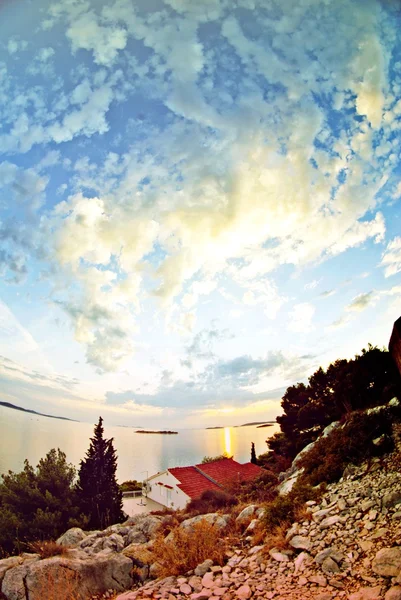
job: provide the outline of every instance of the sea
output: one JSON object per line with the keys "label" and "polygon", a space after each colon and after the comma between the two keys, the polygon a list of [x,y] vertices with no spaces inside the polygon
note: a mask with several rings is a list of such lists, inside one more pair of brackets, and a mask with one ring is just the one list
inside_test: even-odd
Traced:
{"label": "sea", "polygon": [[[141,481],[152,475],[171,467],[193,465],[201,462],[204,456],[217,456],[225,452],[241,463],[250,461],[251,442],[254,442],[257,456],[267,451],[266,439],[278,431],[280,427],[276,424],[269,427],[259,428],[255,426],[227,427],[220,429],[176,429],[178,435],[152,434],[139,434],[134,427],[109,426],[104,423],[104,434],[106,438],[113,438],[118,458],[117,477],[119,482],[134,479]],[[60,448],[66,455],[68,461],[78,468],[89,446],[89,438],[93,436],[94,423],[67,421],[35,415],[0,406],[0,474],[12,471],[17,472],[23,469],[25,458],[35,467],[51,448]]]}

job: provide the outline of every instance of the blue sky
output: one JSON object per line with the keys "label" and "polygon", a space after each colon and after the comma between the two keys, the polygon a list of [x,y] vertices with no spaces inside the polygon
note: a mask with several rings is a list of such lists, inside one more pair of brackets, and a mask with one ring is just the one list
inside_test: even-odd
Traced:
{"label": "blue sky", "polygon": [[2,399],[31,408],[91,421],[101,415],[113,424],[197,426],[235,423],[276,418],[283,389],[337,358],[352,356],[369,343],[387,345],[393,322],[401,313],[400,153],[401,105],[401,11],[398,1],[356,0],[156,0],[148,2],[85,0],[14,0],[0,5],[0,339]]}

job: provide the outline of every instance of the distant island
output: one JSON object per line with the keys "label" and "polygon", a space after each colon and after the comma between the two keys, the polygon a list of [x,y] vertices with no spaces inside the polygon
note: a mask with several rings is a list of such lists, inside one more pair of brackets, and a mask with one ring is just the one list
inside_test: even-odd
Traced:
{"label": "distant island", "polygon": [[216,426],[214,427],[208,427],[205,429],[209,430],[222,429],[224,429],[224,427],[222,426]]}
{"label": "distant island", "polygon": [[257,428],[261,428],[273,426],[275,424],[271,422],[267,423],[261,425],[258,425]]}
{"label": "distant island", "polygon": [[77,420],[59,416],[51,415],[35,411],[30,409],[26,409],[12,404],[7,402],[4,402],[0,401],[0,406],[28,413],[39,416],[56,419],[70,421],[75,422],[79,422]]}
{"label": "distant island", "polygon": [[169,435],[178,434],[178,432],[176,431],[170,431],[164,430],[158,431],[140,430],[138,430],[134,433],[149,434],[164,434]]}
{"label": "distant island", "polygon": [[275,424],[275,421],[263,421],[261,422],[252,422],[246,423],[235,427],[259,426],[262,427],[267,427],[271,425]]}

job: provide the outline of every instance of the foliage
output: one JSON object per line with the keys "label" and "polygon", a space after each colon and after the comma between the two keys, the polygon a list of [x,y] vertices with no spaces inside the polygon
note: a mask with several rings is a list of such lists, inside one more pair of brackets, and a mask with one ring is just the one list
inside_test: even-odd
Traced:
{"label": "foliage", "polygon": [[[394,420],[399,418],[397,407],[387,407],[382,409],[369,412],[356,411],[350,415],[342,426],[335,429],[326,437],[319,440],[300,461],[299,466],[305,469],[302,479],[312,485],[316,485],[324,481],[328,483],[339,479],[348,463],[358,464],[367,459],[382,452],[391,450],[393,442],[391,436],[392,424]],[[384,435],[384,443],[378,447],[372,441]]]}
{"label": "foliage", "polygon": [[186,512],[189,513],[206,514],[224,508],[230,507],[235,505],[239,502],[235,497],[221,490],[206,490],[201,494],[199,498],[192,499],[186,507]]}
{"label": "foliage", "polygon": [[34,553],[39,554],[40,558],[43,559],[58,555],[62,556],[66,556],[68,553],[68,547],[61,545],[54,541],[49,540],[45,541],[39,541],[31,542],[28,546],[30,551]]}
{"label": "foliage", "polygon": [[236,482],[231,486],[226,489],[240,501],[244,503],[258,503],[271,501],[276,495],[275,488],[278,484],[278,480],[275,474],[269,470],[265,470],[258,477],[252,480]]}
{"label": "foliage", "polygon": [[138,480],[128,480],[119,485],[121,492],[140,491],[142,490],[142,483],[137,481]]}
{"label": "foliage", "polygon": [[73,466],[67,463],[65,454],[59,450],[51,449],[45,458],[40,460],[35,470],[26,459],[23,471],[16,473],[10,471],[2,477],[0,488],[0,548],[5,552],[11,553],[23,550],[29,541],[56,538],[68,528],[74,526],[86,526],[85,517],[80,514],[74,489],[75,470]]}
{"label": "foliage", "polygon": [[85,459],[81,461],[78,477],[77,492],[79,504],[83,512],[89,517],[89,528],[104,528],[112,524],[121,522],[126,518],[122,508],[122,492],[116,480],[117,459],[115,450],[113,446],[113,438],[106,440],[103,436],[103,420],[100,416],[94,431],[94,437],[90,439],[90,445]]}
{"label": "foliage", "polygon": [[256,456],[255,445],[253,441],[251,444],[251,458],[250,462],[256,465],[258,464],[257,458]]}
{"label": "foliage", "polygon": [[183,574],[192,569],[207,559],[211,559],[216,564],[223,564],[227,541],[221,534],[221,531],[205,520],[201,520],[200,522],[195,524],[191,530],[186,530],[180,526],[171,533],[171,538],[166,540],[161,533],[156,539],[153,548],[154,561],[158,563],[158,576],[163,577]]}
{"label": "foliage", "polygon": [[283,496],[277,496],[273,501],[266,505],[265,510],[264,521],[268,532],[272,532],[278,527],[284,524],[290,524],[295,520],[297,512],[304,503],[309,500],[318,500],[322,493],[322,489],[313,488],[311,485],[300,482],[297,482],[289,493]]}
{"label": "foliage", "polygon": [[338,359],[325,370],[321,367],[308,379],[308,385],[301,383],[288,387],[282,399],[283,414],[276,418],[282,431],[266,441],[270,451],[259,459],[261,465],[268,466],[277,472],[280,462],[290,461],[309,443],[316,440],[327,425],[356,410],[360,410],[386,403],[395,395],[401,395],[401,383],[400,376],[389,352],[370,345],[352,360]]}
{"label": "foliage", "polygon": [[202,459],[201,464],[205,464],[228,458],[232,458],[232,456],[229,456],[228,453],[224,452],[223,454],[216,456],[212,457],[208,456],[206,456]]}

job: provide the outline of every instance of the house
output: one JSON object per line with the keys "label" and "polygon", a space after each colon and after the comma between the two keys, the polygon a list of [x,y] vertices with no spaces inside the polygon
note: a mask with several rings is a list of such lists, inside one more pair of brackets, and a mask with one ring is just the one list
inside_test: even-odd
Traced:
{"label": "house", "polygon": [[147,493],[147,497],[169,508],[178,509],[184,508],[190,500],[199,497],[205,490],[221,490],[235,482],[252,480],[259,476],[263,470],[259,467],[251,463],[241,464],[230,458],[225,458],[208,463],[191,466],[170,468],[154,475],[146,480],[144,487]]}

